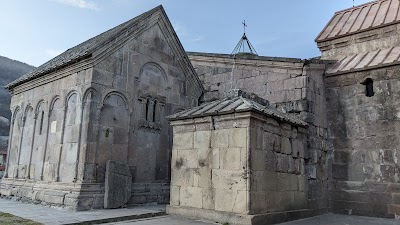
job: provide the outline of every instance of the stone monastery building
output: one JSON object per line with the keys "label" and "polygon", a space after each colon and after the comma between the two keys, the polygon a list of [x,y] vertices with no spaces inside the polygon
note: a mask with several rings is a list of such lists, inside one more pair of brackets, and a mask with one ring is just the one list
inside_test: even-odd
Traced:
{"label": "stone monastery building", "polygon": [[[12,117],[5,175],[0,184],[0,195],[8,196],[81,210],[96,208],[117,208],[126,205],[152,203],[169,204],[166,211],[171,214],[234,224],[271,224],[330,212],[378,217],[396,218],[400,216],[400,90],[400,0],[378,0],[337,12],[315,40],[321,51],[322,57],[305,60],[300,59],[257,56],[250,45],[248,50],[227,54],[185,52],[161,5],[135,18],[68,50],[7,86],[12,95],[11,107]],[[244,34],[243,44],[251,43]]]}

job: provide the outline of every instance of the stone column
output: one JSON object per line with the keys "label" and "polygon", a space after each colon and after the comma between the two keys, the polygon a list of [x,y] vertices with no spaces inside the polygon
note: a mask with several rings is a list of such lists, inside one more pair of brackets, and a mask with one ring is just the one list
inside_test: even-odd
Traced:
{"label": "stone column", "polygon": [[15,119],[15,113],[12,117],[11,122],[11,127],[9,136],[9,140],[7,153],[6,157],[7,157],[6,161],[5,172],[4,177],[7,178],[8,178],[8,174],[9,162],[11,146],[12,143],[13,131]]}
{"label": "stone column", "polygon": [[75,171],[75,175],[73,181],[74,182],[76,182],[78,179],[78,170],[80,159],[81,142],[82,130],[82,124],[84,111],[84,103],[82,103],[81,106],[80,115],[80,119],[79,123],[80,123],[79,127],[78,144],[77,154],[76,158]]}
{"label": "stone column", "polygon": [[147,117],[148,121],[152,121],[154,108],[154,102],[153,100],[149,100],[148,108],[147,113]]}

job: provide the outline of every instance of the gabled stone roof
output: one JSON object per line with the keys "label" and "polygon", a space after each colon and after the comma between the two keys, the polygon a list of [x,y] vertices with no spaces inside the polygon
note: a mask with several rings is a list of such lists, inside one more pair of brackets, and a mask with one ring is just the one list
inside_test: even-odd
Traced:
{"label": "gabled stone roof", "polygon": [[203,87],[192,66],[189,59],[186,54],[162,6],[160,5],[130,20],[115,27],[92,38],[74,47],[69,49],[47,62],[4,87],[9,89],[28,81],[44,75],[73,64],[83,59],[90,58],[95,52],[108,44],[113,43],[118,37],[132,33],[136,30],[141,28],[141,22],[158,13],[165,16],[166,21],[171,28],[172,34],[178,43],[178,47],[182,53],[181,59],[183,57],[184,65],[188,67],[187,71],[191,75],[191,79],[199,86],[201,92]]}
{"label": "gabled stone roof", "polygon": [[346,56],[340,59],[332,66],[327,70],[326,74],[339,74],[358,71],[368,69],[376,68],[398,64],[400,64],[400,47],[392,47],[394,48],[380,49],[375,51],[364,53],[355,54]]}
{"label": "gabled stone roof", "polygon": [[400,14],[399,10],[400,6],[400,0],[377,0],[368,3],[344,10],[337,12],[318,36],[315,41],[320,42],[326,41],[345,36],[393,24],[400,23]]}
{"label": "gabled stone roof", "polygon": [[69,49],[52,59],[37,68],[22,76],[18,79],[5,86],[5,88],[11,88],[22,83],[58,69],[74,63],[82,59],[90,57],[95,51],[111,41],[116,37],[124,32],[124,30],[130,27],[149,16],[162,9],[162,5],[157,7],[138,16],[120,25],[98,35],[74,47]]}
{"label": "gabled stone roof", "polygon": [[274,108],[269,105],[268,101],[257,96],[253,94],[249,94],[238,89],[234,89],[227,93],[227,97],[223,99],[205,103],[199,106],[174,114],[167,117],[166,118],[171,121],[194,118],[217,115],[221,115],[239,112],[254,111],[272,118],[292,124],[305,127],[309,125],[308,124],[292,115],[281,112]]}

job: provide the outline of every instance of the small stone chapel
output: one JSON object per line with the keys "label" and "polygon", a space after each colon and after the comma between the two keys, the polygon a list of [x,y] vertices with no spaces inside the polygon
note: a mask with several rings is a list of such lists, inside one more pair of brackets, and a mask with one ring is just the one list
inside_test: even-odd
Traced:
{"label": "small stone chapel", "polygon": [[259,56],[245,33],[232,54],[185,52],[161,5],[135,18],[68,50],[7,86],[12,96],[11,105],[12,117],[5,175],[0,184],[0,195],[80,210],[99,208],[117,208],[129,205],[153,203],[166,204],[168,214],[223,223],[246,225],[271,224],[329,213],[395,218],[400,217],[400,102],[400,0],[377,0],[337,12],[315,40],[321,52],[321,57],[305,59]]}

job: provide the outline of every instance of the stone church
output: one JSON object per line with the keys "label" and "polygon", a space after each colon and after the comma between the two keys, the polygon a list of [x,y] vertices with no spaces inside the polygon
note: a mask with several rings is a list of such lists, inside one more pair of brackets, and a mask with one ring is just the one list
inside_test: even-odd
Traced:
{"label": "stone church", "polygon": [[245,34],[241,41],[249,48],[226,54],[185,52],[162,7],[158,7],[68,50],[7,86],[12,95],[11,105],[12,119],[5,176],[0,184],[0,194],[80,210],[96,208],[117,208],[125,205],[152,203],[168,204],[167,213],[193,218],[199,218],[232,224],[270,224],[317,215],[329,212],[379,217],[396,218],[400,217],[400,127],[400,104],[396,101],[400,96],[400,0],[378,0],[337,12],[315,40],[323,56],[306,60],[302,59],[258,56]]}

